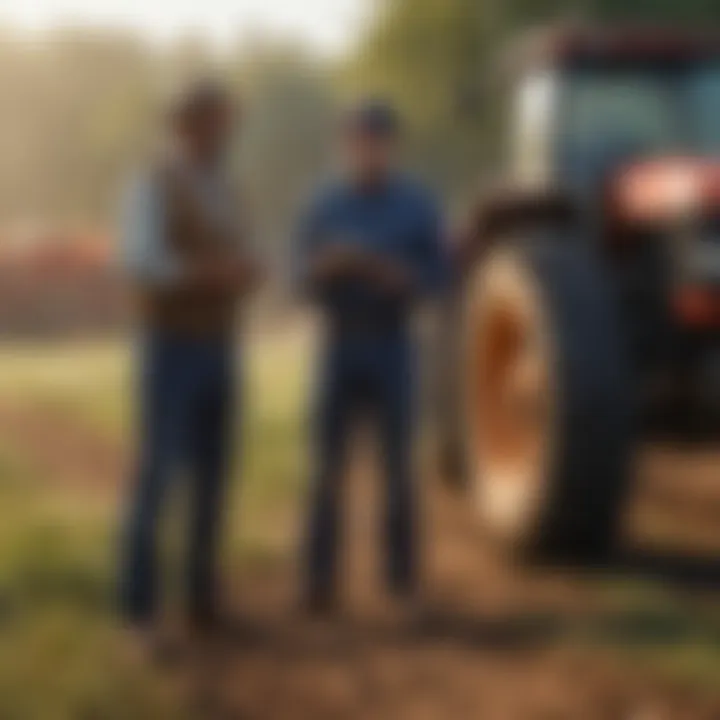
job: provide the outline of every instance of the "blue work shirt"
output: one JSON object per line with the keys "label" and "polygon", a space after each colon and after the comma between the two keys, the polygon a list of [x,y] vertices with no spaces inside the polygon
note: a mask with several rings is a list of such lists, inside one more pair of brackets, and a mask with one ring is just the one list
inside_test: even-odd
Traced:
{"label": "blue work shirt", "polygon": [[[365,189],[355,186],[348,181],[338,181],[320,194],[302,220],[298,240],[299,282],[310,291],[336,328],[404,328],[414,305],[422,298],[439,292],[445,286],[449,273],[449,263],[444,250],[442,219],[436,203],[429,193],[410,180],[400,176],[390,178],[380,186]],[[308,269],[317,253],[325,247],[336,244],[355,245],[368,252],[398,264],[408,272],[412,279],[413,292],[411,297],[389,294],[360,279],[344,279],[320,288],[312,287],[308,279]]]}

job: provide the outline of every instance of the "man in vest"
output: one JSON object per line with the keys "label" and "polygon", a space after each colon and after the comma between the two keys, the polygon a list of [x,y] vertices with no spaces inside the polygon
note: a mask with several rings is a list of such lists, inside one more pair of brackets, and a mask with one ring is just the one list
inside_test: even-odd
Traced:
{"label": "man in vest", "polygon": [[441,244],[441,219],[433,198],[396,168],[400,125],[395,110],[381,101],[367,101],[350,113],[343,128],[342,145],[345,167],[342,176],[320,195],[303,220],[299,235],[300,281],[313,298],[327,321],[315,421],[316,462],[308,543],[308,609],[312,614],[332,611],[335,605],[339,526],[338,517],[348,439],[359,411],[368,411],[380,443],[385,476],[385,533],[387,544],[385,572],[391,594],[404,601],[413,598],[418,582],[415,491],[411,462],[412,451],[415,349],[410,330],[411,313],[421,298],[439,290],[446,280],[447,263]]}
{"label": "man in vest", "polygon": [[128,623],[149,637],[154,626],[158,577],[156,552],[158,523],[178,471],[184,471],[190,482],[190,519],[186,584],[189,621],[198,629],[209,630],[218,619],[217,551],[230,448],[234,398],[234,334],[237,305],[256,285],[257,269],[248,252],[239,203],[228,175],[226,161],[236,115],[232,100],[224,88],[210,81],[193,86],[174,103],[168,121],[169,148],[145,175],[131,186],[123,213],[123,262],[136,290],[141,328],[140,356],[141,425],[138,468],[131,499],[126,530],[121,585],[122,610]]}

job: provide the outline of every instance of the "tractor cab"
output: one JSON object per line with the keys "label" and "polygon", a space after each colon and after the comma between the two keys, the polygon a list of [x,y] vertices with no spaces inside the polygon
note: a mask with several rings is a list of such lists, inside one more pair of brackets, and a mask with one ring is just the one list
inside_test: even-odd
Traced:
{"label": "tractor cab", "polygon": [[720,438],[720,39],[696,33],[646,30],[568,31],[534,38],[511,56],[516,66],[511,121],[503,124],[510,152],[502,186],[482,206],[475,241],[483,248],[467,271],[462,372],[463,444],[469,484],[486,527],[505,543],[550,557],[589,561],[605,558],[614,549],[636,450],[661,427],[666,439],[686,439],[701,417],[703,427]]}
{"label": "tractor cab", "polygon": [[520,69],[514,75],[509,144],[508,185],[515,188],[513,201],[522,204],[552,188],[573,208],[583,224],[582,236],[598,245],[603,253],[622,254],[626,291],[640,319],[661,309],[660,296],[668,299],[679,323],[720,329],[720,302],[715,289],[720,286],[720,38],[697,33],[628,29],[609,31],[570,31],[539,34],[528,39],[512,54]]}
{"label": "tractor cab", "polygon": [[[634,163],[684,160],[684,170],[692,158],[704,165],[716,157],[720,168],[720,42],[660,33],[616,31],[612,33],[569,33],[535,42],[523,56],[513,98],[510,174],[512,181],[520,184],[553,183],[580,190],[592,191],[614,171],[626,169]],[[680,181],[680,201],[687,200]]]}

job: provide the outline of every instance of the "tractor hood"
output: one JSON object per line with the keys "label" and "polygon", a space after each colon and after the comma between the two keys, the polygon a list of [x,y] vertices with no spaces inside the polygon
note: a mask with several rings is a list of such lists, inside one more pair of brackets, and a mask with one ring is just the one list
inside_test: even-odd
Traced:
{"label": "tractor hood", "polygon": [[618,218],[627,222],[651,223],[700,214],[714,213],[720,206],[720,162],[703,158],[681,157],[668,157],[639,162],[624,168],[615,179],[611,188],[611,199]]}

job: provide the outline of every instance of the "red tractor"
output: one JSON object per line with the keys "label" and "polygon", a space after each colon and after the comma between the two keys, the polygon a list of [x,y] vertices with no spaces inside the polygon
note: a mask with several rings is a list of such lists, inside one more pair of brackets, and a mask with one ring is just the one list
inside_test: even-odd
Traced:
{"label": "red tractor", "polygon": [[486,526],[507,544],[545,557],[584,562],[604,559],[612,551],[631,477],[634,452],[647,438],[693,439],[720,429],[720,38],[691,33],[627,29],[600,31],[570,30],[540,36],[513,55],[512,116],[508,124],[512,156],[506,182],[483,203],[472,238],[476,256],[466,275],[462,390],[464,455],[469,487]]}

